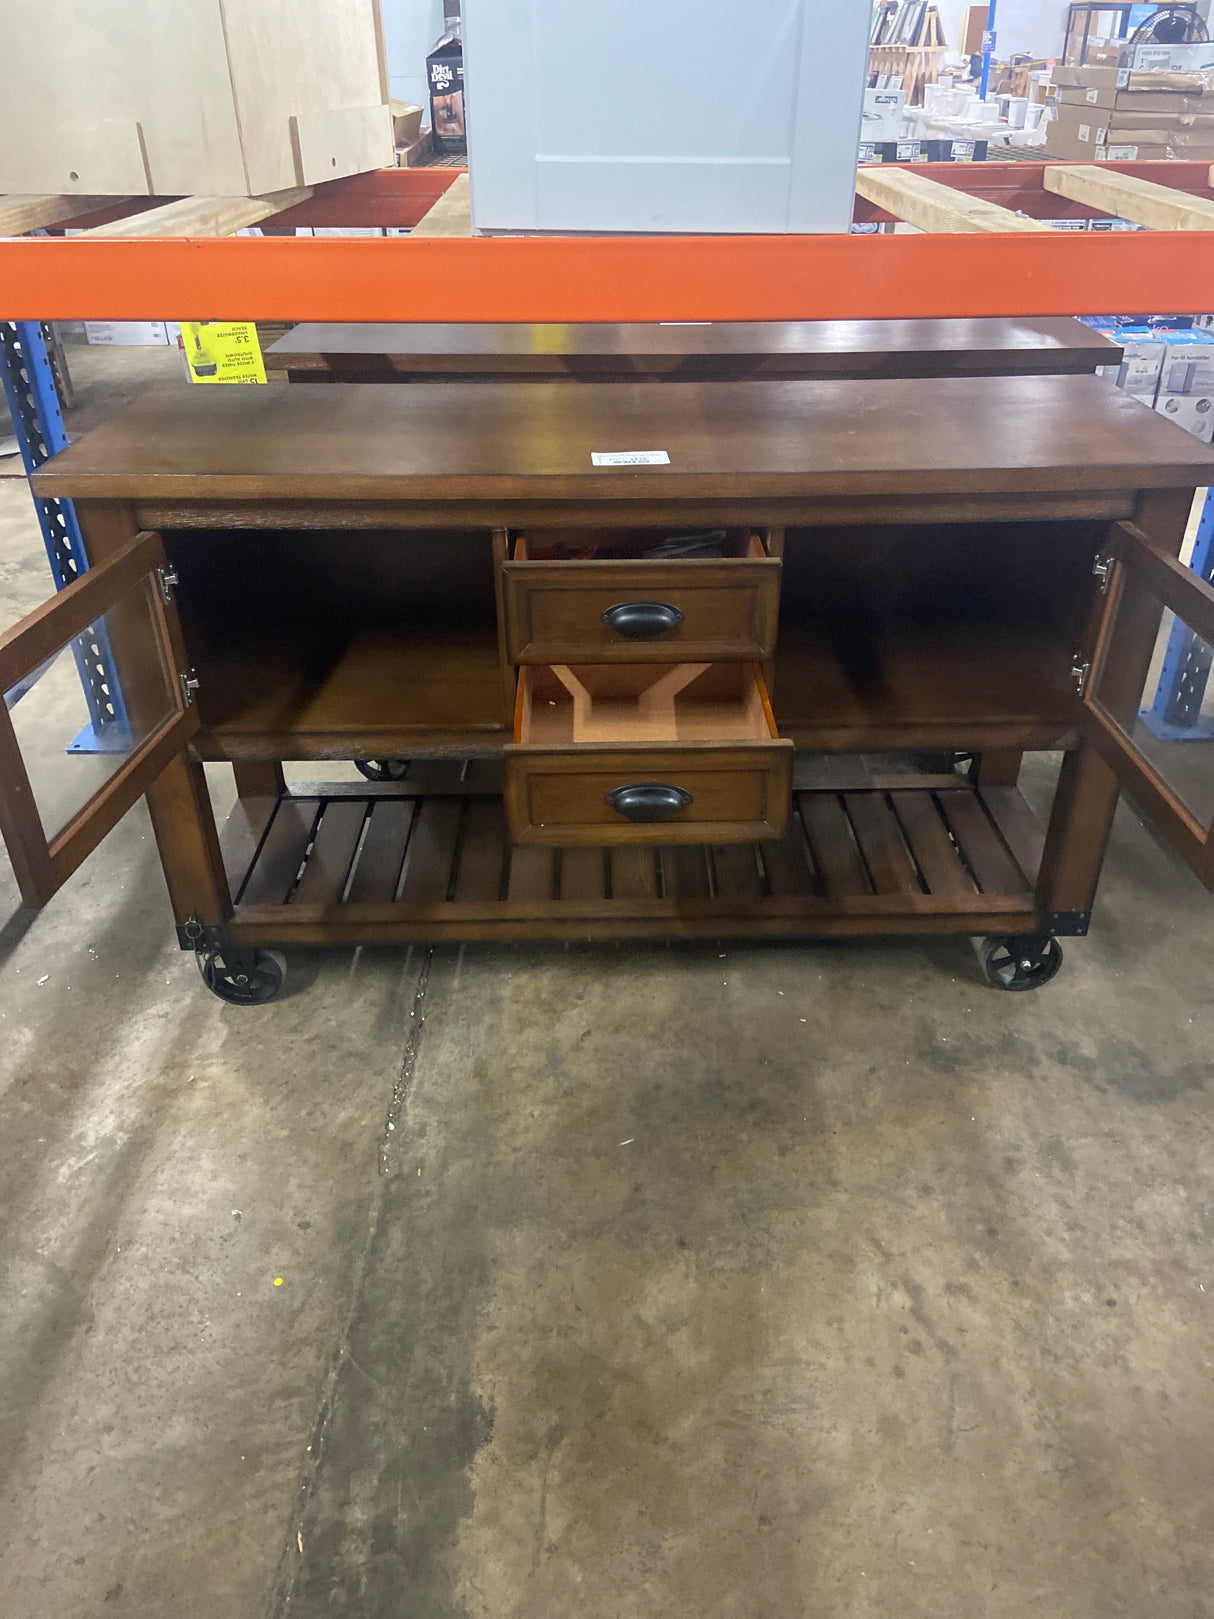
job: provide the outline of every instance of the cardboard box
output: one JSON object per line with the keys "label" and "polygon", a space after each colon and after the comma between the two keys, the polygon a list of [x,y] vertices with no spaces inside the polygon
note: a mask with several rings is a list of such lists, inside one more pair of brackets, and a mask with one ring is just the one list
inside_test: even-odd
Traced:
{"label": "cardboard box", "polygon": [[170,334],[167,323],[163,321],[121,322],[101,322],[85,321],[84,331],[88,344],[108,346],[166,346],[175,342],[175,334]]}
{"label": "cardboard box", "polygon": [[1155,410],[1207,444],[1214,443],[1214,393],[1203,395],[1180,395],[1160,392],[1156,399]]}
{"label": "cardboard box", "polygon": [[1164,161],[1172,157],[1172,148],[1167,144],[1142,141],[1125,141],[1123,132],[1098,150],[1096,160],[1117,163]]}
{"label": "cardboard box", "polygon": [[446,35],[436,46],[427,58],[427,75],[430,97],[432,144],[435,152],[444,155],[461,155],[467,152],[464,88],[463,44],[459,36]]}
{"label": "cardboard box", "polygon": [[1121,366],[1100,368],[1100,374],[1104,375],[1122,390],[1152,406],[1158,390],[1168,346],[1166,335],[1129,328],[1121,328],[1110,334],[1124,348]]}
{"label": "cardboard box", "polygon": [[1214,340],[1209,333],[1194,329],[1169,334],[1160,375],[1160,393],[1172,396],[1203,396],[1214,397]]}
{"label": "cardboard box", "polygon": [[896,141],[901,134],[905,107],[905,93],[901,90],[865,89],[861,129],[862,142]]}
{"label": "cardboard box", "polygon": [[1056,120],[1048,124],[1044,150],[1047,157],[1075,160],[1097,161],[1099,153],[1103,152],[1108,129],[1090,122],[1071,122],[1067,120]]}
{"label": "cardboard box", "polygon": [[1214,42],[1172,45],[1144,44],[1127,50],[1124,65],[1139,72],[1170,72],[1193,73],[1214,69]]}

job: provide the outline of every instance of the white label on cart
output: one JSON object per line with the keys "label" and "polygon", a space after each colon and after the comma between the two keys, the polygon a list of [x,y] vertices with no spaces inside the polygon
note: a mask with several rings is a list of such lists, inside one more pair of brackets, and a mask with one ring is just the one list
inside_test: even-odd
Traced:
{"label": "white label on cart", "polygon": [[1099,88],[1088,89],[1086,96],[1086,101],[1090,104],[1098,104],[1099,100],[1100,92]]}
{"label": "white label on cart", "polygon": [[649,451],[645,452],[612,452],[608,453],[592,452],[592,464],[597,467],[621,467],[663,465],[670,465],[670,455],[664,451]]}
{"label": "white label on cart", "polygon": [[1120,69],[1117,76],[1117,89],[1124,89],[1128,87],[1130,82],[1130,69]]}
{"label": "white label on cart", "polygon": [[1078,127],[1078,137],[1079,141],[1086,143],[1090,142],[1092,134],[1091,126],[1086,124],[1080,124]]}

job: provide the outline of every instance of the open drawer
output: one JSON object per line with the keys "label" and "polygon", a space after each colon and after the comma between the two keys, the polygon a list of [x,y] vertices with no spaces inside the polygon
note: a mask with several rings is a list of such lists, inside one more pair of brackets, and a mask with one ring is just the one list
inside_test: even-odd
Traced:
{"label": "open drawer", "polygon": [[515,842],[566,846],[749,842],[782,836],[789,813],[793,743],[779,740],[760,669],[754,664],[681,663],[673,665],[591,665],[524,668],[519,676],[514,745],[505,749],[505,798]]}
{"label": "open drawer", "polygon": [[680,537],[671,531],[548,530],[517,536],[512,559],[503,564],[506,634],[509,659],[516,664],[755,660],[771,656],[778,623],[781,565],[760,533],[744,529],[719,531],[718,536]]}

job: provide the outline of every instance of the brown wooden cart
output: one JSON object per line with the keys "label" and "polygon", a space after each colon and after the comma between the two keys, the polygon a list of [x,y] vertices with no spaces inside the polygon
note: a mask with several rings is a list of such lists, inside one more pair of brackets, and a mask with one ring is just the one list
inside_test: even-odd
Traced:
{"label": "brown wooden cart", "polygon": [[[1097,379],[1081,376],[864,382],[280,388],[203,390],[137,405],[52,461],[35,479],[39,493],[75,499],[93,569],[0,642],[0,688],[11,693],[104,614],[130,725],[129,746],[79,813],[48,837],[7,706],[0,709],[0,822],[27,904],[43,904],[141,794],[146,792],[182,945],[197,949],[210,987],[235,1002],[270,998],[282,976],[271,946],[423,940],[756,937],[929,932],[987,936],[987,973],[1004,988],[1033,987],[1058,969],[1057,937],[1086,933],[1119,787],[1124,785],[1208,886],[1214,887],[1214,776],[1204,748],[1158,741],[1139,720],[1171,613],[1214,642],[1214,592],[1178,563],[1194,488],[1214,476],[1211,450]],[[1016,786],[1023,752],[1065,750],[1049,824],[1040,825]],[[202,762],[231,762],[240,799],[221,833],[214,818]],[[326,782],[330,760],[360,760],[380,781]],[[316,761],[315,784],[285,786],[283,761]]]}

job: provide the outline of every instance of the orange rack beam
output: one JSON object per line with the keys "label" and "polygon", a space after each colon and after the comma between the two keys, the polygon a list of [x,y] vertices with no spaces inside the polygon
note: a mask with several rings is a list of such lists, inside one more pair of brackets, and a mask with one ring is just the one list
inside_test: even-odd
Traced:
{"label": "orange rack beam", "polygon": [[[0,316],[9,319],[219,319],[454,322],[459,321],[592,322],[1003,316],[1202,309],[1214,302],[1214,232],[1044,232],[1023,234],[436,239],[300,238],[153,239],[21,238],[0,241]],[[274,229],[306,224],[413,225],[454,177],[454,170],[410,170],[362,176],[324,186],[313,200],[274,218]],[[1042,218],[1089,215],[1090,211],[1044,192],[1041,164],[915,165],[931,178]],[[1109,166],[1209,198],[1209,164],[1168,163]],[[857,204],[858,220],[886,217],[866,204]]]}

